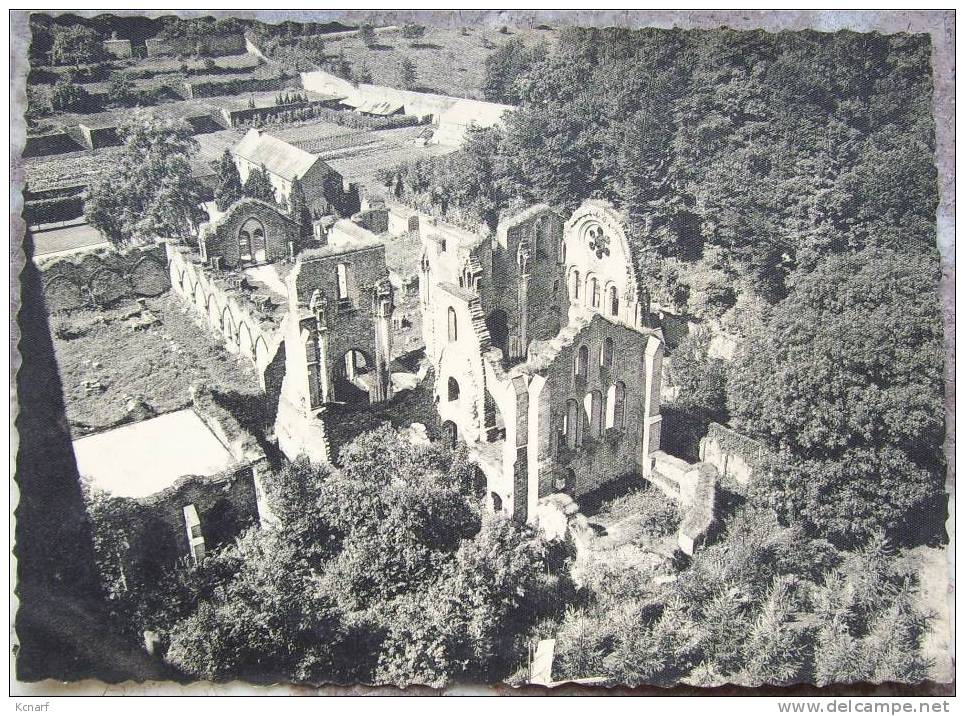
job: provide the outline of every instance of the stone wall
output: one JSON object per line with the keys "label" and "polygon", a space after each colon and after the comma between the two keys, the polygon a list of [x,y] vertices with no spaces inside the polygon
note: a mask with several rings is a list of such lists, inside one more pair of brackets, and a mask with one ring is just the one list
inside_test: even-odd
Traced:
{"label": "stone wall", "polygon": [[[216,221],[209,224],[202,230],[203,256],[208,260],[217,256],[225,268],[235,268],[241,263],[239,234],[245,223],[252,220],[260,224],[264,234],[263,241],[249,239],[249,246],[254,259],[251,263],[270,263],[290,256],[292,243],[297,248],[299,237],[299,226],[275,206],[255,199],[245,198],[232,205]],[[263,246],[263,254],[257,252]]]}
{"label": "stone wall", "polygon": [[[385,248],[381,243],[364,242],[351,246],[329,246],[304,252],[299,257],[289,279],[290,314],[297,315],[309,307],[316,292],[325,305],[326,340],[324,374],[320,379],[322,393],[315,402],[342,401],[347,397],[338,390],[339,385],[346,387],[344,379],[347,374],[346,359],[351,351],[358,351],[364,359],[366,373],[370,373],[381,364],[387,364],[387,358],[377,346],[376,321],[373,315],[373,292],[377,284],[388,279],[385,263]],[[344,266],[346,298],[339,298],[339,266]],[[317,328],[313,316],[306,325],[309,332],[316,336]],[[306,370],[298,358],[294,367],[290,360],[288,371],[298,366],[301,371]],[[289,342],[295,341],[294,335],[289,331]]]}
{"label": "stone wall", "polygon": [[370,208],[356,214],[351,217],[352,221],[369,231],[375,234],[380,234],[388,232],[389,228],[389,213],[387,209],[383,208]]}
{"label": "stone wall", "polygon": [[148,248],[137,248],[124,252],[106,250],[75,256],[58,258],[39,262],[43,280],[45,296],[48,311],[53,313],[96,305],[107,305],[126,297],[145,296],[156,296],[168,290],[170,282],[165,265],[164,251],[159,245]]}
{"label": "stone wall", "polygon": [[196,53],[208,56],[216,56],[242,53],[246,51],[246,42],[243,34],[210,34],[197,44],[188,40],[179,38],[169,39],[149,38],[145,42],[148,57],[179,55],[192,55]]}
{"label": "stone wall", "polygon": [[202,531],[206,545],[210,549],[231,539],[247,527],[259,525],[258,502],[253,470],[249,467],[212,477],[186,476],[167,489],[139,502],[150,509],[155,520],[151,527],[153,540],[167,546],[171,564],[190,554],[183,509],[187,504],[194,504],[201,519]]}
{"label": "stone wall", "polygon": [[242,292],[229,288],[221,272],[215,272],[190,258],[190,250],[168,243],[167,252],[171,285],[175,293],[200,316],[207,320],[209,329],[214,335],[224,339],[226,348],[245,357],[255,365],[262,388],[266,390],[280,383],[280,376],[274,375],[275,360],[281,348],[282,336],[278,326],[264,314]]}
{"label": "stone wall", "polygon": [[64,131],[39,135],[27,136],[22,154],[23,158],[38,156],[45,156],[77,151],[84,149],[68,132]]}
{"label": "stone wall", "polygon": [[701,460],[715,466],[719,472],[724,485],[742,494],[761,465],[764,453],[763,445],[727,427],[717,423],[711,423],[706,436],[700,440],[699,456]]}
{"label": "stone wall", "polygon": [[99,148],[119,145],[122,143],[117,131],[117,126],[110,126],[94,127],[79,123],[78,128],[88,148],[93,150]]}
{"label": "stone wall", "polygon": [[132,57],[132,42],[128,39],[111,39],[103,41],[103,47],[105,52],[112,57],[119,59],[126,59]]}
{"label": "stone wall", "polygon": [[[525,357],[528,341],[549,339],[556,335],[566,321],[569,301],[566,289],[564,263],[560,250],[563,233],[563,220],[546,205],[537,205],[500,223],[497,232],[497,241],[486,278],[492,289],[485,307],[495,345],[501,348],[507,357]],[[497,320],[493,313],[498,311],[499,321],[505,320],[507,335],[504,339],[491,329]]]}
{"label": "stone wall", "polygon": [[[550,409],[542,411],[538,450],[541,458],[538,497],[560,491],[559,485],[572,483],[572,494],[577,497],[595,490],[608,481],[630,474],[645,472],[643,439],[647,413],[647,394],[658,377],[647,374],[645,358],[649,336],[594,316],[575,336],[565,336],[575,326],[569,325],[557,340],[566,343],[555,352],[550,364],[538,371],[546,377],[545,391]],[[564,422],[571,424],[573,403],[576,409],[576,448],[570,447],[559,431]],[[613,410],[618,382],[625,389],[623,427],[619,429]],[[587,348],[586,379],[579,377],[574,369],[582,346]],[[602,359],[605,339],[613,341],[611,366],[604,366]],[[593,405],[599,399],[600,428],[594,430]],[[540,359],[539,346],[533,346],[529,365]]]}
{"label": "stone wall", "polygon": [[233,466],[215,476],[186,475],[164,490],[137,501],[150,509],[155,521],[151,528],[157,531],[152,537],[159,543],[172,546],[171,562],[190,554],[190,546],[187,534],[183,508],[190,504],[194,505],[200,518],[206,548],[210,550],[227,542],[248,527],[260,526],[265,509],[259,474],[268,469],[267,461],[254,436],[243,429],[234,417],[207,392],[193,393],[193,410],[227,448],[235,462]]}

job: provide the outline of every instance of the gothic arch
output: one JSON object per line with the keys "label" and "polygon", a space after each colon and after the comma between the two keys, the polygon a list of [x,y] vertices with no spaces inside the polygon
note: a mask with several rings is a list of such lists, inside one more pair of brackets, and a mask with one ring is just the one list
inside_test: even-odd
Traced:
{"label": "gothic arch", "polygon": [[239,348],[244,355],[254,360],[254,348],[251,331],[246,322],[242,321],[238,327],[238,340]]}
{"label": "gothic arch", "polygon": [[254,351],[256,363],[259,368],[262,369],[268,365],[269,357],[269,352],[267,344],[263,336],[258,336],[255,342]]}

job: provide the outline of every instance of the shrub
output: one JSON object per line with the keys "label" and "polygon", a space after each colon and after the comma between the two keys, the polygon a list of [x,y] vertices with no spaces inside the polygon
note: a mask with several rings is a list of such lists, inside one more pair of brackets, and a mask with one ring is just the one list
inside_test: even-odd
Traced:
{"label": "shrub", "polygon": [[56,83],[51,94],[50,101],[51,106],[54,110],[65,111],[81,110],[89,107],[91,100],[90,94],[85,89],[69,79],[63,78]]}
{"label": "shrub", "polygon": [[427,28],[423,25],[407,23],[403,27],[402,32],[402,36],[407,39],[418,39],[424,36]]}

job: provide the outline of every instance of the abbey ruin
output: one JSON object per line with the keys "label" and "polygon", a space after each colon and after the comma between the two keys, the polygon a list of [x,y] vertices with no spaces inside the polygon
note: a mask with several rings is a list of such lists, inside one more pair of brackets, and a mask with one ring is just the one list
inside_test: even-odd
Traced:
{"label": "abbey ruin", "polygon": [[[321,188],[309,201],[328,209],[308,238],[279,206],[244,198],[201,227],[198,249],[170,243],[167,250],[172,286],[229,348],[252,362],[274,414],[273,435],[284,456],[331,463],[338,457],[332,438],[333,406],[381,404],[412,388],[414,379],[396,359],[424,347],[422,375],[430,375],[439,436],[450,445],[463,442],[477,470],[477,488],[491,511],[503,511],[520,521],[538,522],[541,509],[554,494],[578,499],[611,481],[641,476],[686,502],[693,504],[701,471],[660,451],[663,336],[618,213],[604,201],[587,201],[568,217],[539,204],[502,220],[495,231],[469,231],[385,198],[362,198],[360,211],[341,219]],[[417,237],[421,248],[415,276],[401,275],[386,264],[386,243],[401,236]],[[302,156],[284,157],[285,143],[269,139],[274,165],[299,167],[329,178],[320,187],[339,185],[338,176]],[[421,345],[394,346],[395,329],[416,320],[421,324]],[[235,156],[244,168],[258,136],[249,134]],[[417,289],[417,302],[399,300]]]}

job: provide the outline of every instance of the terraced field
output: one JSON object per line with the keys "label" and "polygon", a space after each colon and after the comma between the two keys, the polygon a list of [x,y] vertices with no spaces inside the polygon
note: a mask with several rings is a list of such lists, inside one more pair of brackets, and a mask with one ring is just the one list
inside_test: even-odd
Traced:
{"label": "terraced field", "polygon": [[403,38],[400,30],[382,30],[378,32],[378,43],[372,47],[366,47],[355,33],[340,33],[339,37],[326,40],[326,53],[334,57],[342,51],[356,72],[363,64],[369,71],[375,84],[401,87],[400,62],[403,57],[409,58],[415,65],[417,90],[485,100],[482,90],[485,73],[485,60],[500,45],[512,38],[519,38],[530,47],[544,41],[552,44],[556,42],[557,31],[553,29],[537,29],[513,28],[504,33],[495,28],[473,26],[464,28],[454,27],[427,27],[425,35],[417,40]]}

